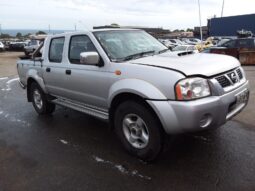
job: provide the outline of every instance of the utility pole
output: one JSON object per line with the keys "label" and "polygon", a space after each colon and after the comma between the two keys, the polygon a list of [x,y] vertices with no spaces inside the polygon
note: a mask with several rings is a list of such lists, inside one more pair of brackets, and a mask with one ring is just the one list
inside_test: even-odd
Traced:
{"label": "utility pole", "polygon": [[51,29],[51,27],[49,23],[48,28],[48,32],[50,35]]}
{"label": "utility pole", "polygon": [[2,25],[0,23],[0,35],[2,35]]}
{"label": "utility pole", "polygon": [[74,26],[76,32],[77,29],[76,22]]}
{"label": "utility pole", "polygon": [[223,0],[222,9],[221,13],[221,17],[223,17],[224,10],[225,0]]}
{"label": "utility pole", "polygon": [[200,30],[201,44],[203,40],[202,28],[201,17],[200,1],[201,0],[198,0],[199,12],[199,18],[200,26]]}

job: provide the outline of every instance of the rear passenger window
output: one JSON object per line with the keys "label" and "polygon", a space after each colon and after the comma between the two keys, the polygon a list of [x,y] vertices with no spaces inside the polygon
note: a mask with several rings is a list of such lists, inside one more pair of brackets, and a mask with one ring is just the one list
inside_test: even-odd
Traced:
{"label": "rear passenger window", "polygon": [[59,37],[61,38],[55,38],[51,40],[51,42],[49,52],[49,60],[50,62],[54,62],[61,63],[62,61],[63,50],[65,38],[63,37]]}
{"label": "rear passenger window", "polygon": [[88,36],[84,35],[78,35],[80,36],[75,36],[71,37],[69,51],[69,58],[70,62],[76,64],[80,64],[80,53],[85,52],[97,52],[97,51],[94,45]]}

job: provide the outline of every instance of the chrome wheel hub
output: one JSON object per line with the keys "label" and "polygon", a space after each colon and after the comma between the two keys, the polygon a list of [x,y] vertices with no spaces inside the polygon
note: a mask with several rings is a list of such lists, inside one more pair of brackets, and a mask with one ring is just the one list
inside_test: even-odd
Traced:
{"label": "chrome wheel hub", "polygon": [[34,101],[35,104],[38,109],[42,109],[43,105],[43,103],[42,98],[40,93],[36,88],[33,93],[33,97]]}
{"label": "chrome wheel hub", "polygon": [[148,145],[149,141],[149,132],[147,127],[145,123],[142,118],[135,114],[129,114],[125,116],[123,120],[123,132],[127,141],[135,148],[142,149],[146,147]]}

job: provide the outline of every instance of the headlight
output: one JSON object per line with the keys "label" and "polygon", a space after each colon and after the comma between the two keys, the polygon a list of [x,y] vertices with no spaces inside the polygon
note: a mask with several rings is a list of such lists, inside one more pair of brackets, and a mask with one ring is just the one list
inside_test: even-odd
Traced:
{"label": "headlight", "polygon": [[207,80],[202,78],[196,77],[192,78],[183,79],[177,83],[175,88],[177,100],[191,100],[206,97],[210,95],[211,95],[211,93],[209,85]]}

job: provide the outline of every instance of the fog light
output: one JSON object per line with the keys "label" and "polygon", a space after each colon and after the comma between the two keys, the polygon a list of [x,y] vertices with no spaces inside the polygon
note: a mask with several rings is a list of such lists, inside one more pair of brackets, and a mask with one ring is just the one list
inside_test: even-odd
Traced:
{"label": "fog light", "polygon": [[212,120],[212,116],[210,114],[206,114],[201,118],[200,122],[200,126],[201,128],[205,128],[209,126],[211,124]]}

